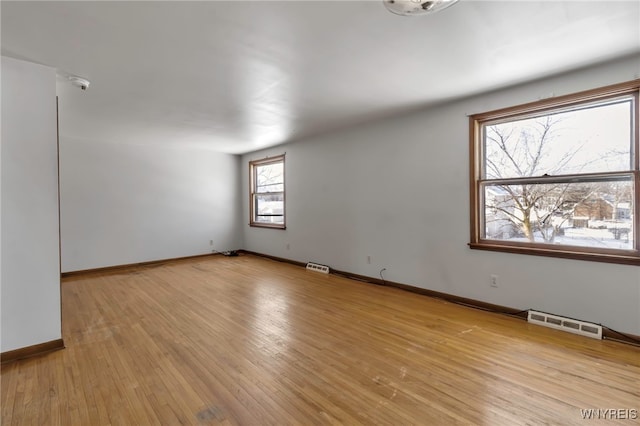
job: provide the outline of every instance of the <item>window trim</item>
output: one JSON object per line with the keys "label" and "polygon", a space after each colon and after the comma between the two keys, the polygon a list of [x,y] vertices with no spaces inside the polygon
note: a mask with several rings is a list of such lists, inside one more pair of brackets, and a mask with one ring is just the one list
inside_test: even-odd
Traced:
{"label": "window trim", "polygon": [[[254,227],[278,229],[286,229],[286,180],[285,153],[277,156],[263,158],[258,160],[249,161],[249,207],[250,217],[249,226]],[[255,220],[256,216],[254,198],[256,194],[255,190],[256,186],[256,179],[255,168],[259,166],[267,165],[276,163],[282,163],[283,167],[283,190],[275,193],[282,193],[283,197],[283,223],[268,223],[260,222]]]}
{"label": "window trim", "polygon": [[[574,94],[565,95],[477,114],[469,115],[469,152],[470,226],[470,248],[475,249],[542,256],[634,265],[640,265],[640,79],[585,91]],[[515,242],[485,239],[481,238],[482,222],[483,214],[481,210],[482,196],[480,192],[483,155],[482,148],[482,125],[486,122],[519,118],[528,115],[537,115],[547,112],[574,107],[621,96],[632,96],[635,109],[632,126],[634,139],[632,148],[633,168],[629,171],[614,173],[602,173],[602,175],[631,175],[634,183],[634,248],[630,250],[606,249],[596,249],[589,247],[523,242]],[[567,179],[571,177],[554,176],[555,179]]]}

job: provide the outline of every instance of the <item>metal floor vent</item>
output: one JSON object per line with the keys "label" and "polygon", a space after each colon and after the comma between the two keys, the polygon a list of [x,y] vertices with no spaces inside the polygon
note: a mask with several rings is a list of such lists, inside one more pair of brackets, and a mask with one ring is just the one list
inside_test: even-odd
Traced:
{"label": "metal floor vent", "polygon": [[528,315],[528,322],[552,328],[566,331],[572,333],[597,339],[602,339],[602,326],[595,324],[546,313],[532,310],[529,310]]}
{"label": "metal floor vent", "polygon": [[305,269],[309,270],[319,272],[326,274],[330,273],[329,272],[329,267],[325,265],[318,264],[310,262],[308,262]]}

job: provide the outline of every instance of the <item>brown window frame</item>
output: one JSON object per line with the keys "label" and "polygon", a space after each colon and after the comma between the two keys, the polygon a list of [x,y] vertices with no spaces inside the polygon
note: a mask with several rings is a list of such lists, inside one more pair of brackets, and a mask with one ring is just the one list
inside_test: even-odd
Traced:
{"label": "brown window frame", "polygon": [[[614,263],[633,265],[640,265],[640,101],[640,79],[573,94],[546,99],[517,106],[471,115],[469,119],[470,127],[470,248],[484,250]],[[528,178],[500,179],[484,179],[483,170],[484,153],[483,128],[485,124],[502,120],[508,121],[542,115],[546,112],[550,113],[622,96],[628,96],[632,98],[633,107],[632,132],[633,141],[631,149],[632,160],[629,171],[606,173],[588,173],[561,176]],[[482,192],[488,182],[507,181],[502,183],[506,185],[528,183],[539,184],[565,182],[588,182],[587,177],[600,179],[628,177],[634,186],[633,197],[633,206],[634,247],[630,250],[588,247],[531,242],[518,242],[483,238],[484,220],[484,205]]]}
{"label": "brown window frame", "polygon": [[[286,189],[285,154],[281,155],[255,160],[249,162],[249,174],[250,186],[249,190],[250,220],[249,225],[253,227],[280,229],[286,229]],[[256,171],[257,167],[268,165],[278,163],[282,163],[283,169],[282,191],[276,191],[265,193],[268,194],[282,194],[283,200],[283,211],[282,215],[283,221],[282,223],[271,223],[261,222],[256,220],[257,216],[255,198],[258,193],[256,192],[257,182],[257,176]]]}

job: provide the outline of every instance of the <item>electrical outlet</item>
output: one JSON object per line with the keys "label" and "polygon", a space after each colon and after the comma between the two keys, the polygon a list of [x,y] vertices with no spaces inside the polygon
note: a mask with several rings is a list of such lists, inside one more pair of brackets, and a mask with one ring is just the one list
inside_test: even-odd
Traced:
{"label": "electrical outlet", "polygon": [[210,240],[210,246],[213,246],[213,240]]}
{"label": "electrical outlet", "polygon": [[371,264],[371,256],[367,256],[367,264]]}
{"label": "electrical outlet", "polygon": [[286,250],[290,250],[290,243],[287,243],[286,246]]}
{"label": "electrical outlet", "polygon": [[490,287],[497,288],[498,288],[498,276],[494,274],[493,274],[491,275],[490,276]]}

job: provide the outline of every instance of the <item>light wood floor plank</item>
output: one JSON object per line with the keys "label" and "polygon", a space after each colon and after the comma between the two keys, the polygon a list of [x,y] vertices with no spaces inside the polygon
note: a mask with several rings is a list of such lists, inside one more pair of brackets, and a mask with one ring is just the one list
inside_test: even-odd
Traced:
{"label": "light wood floor plank", "polygon": [[306,271],[302,268],[248,255],[232,258],[215,256],[66,278],[62,284],[64,350],[2,366],[2,425],[287,425],[363,424],[382,425],[529,425],[640,424],[640,419],[582,420],[580,409],[640,409],[640,348],[609,341],[598,341],[528,324],[521,320],[468,308],[396,289]]}

